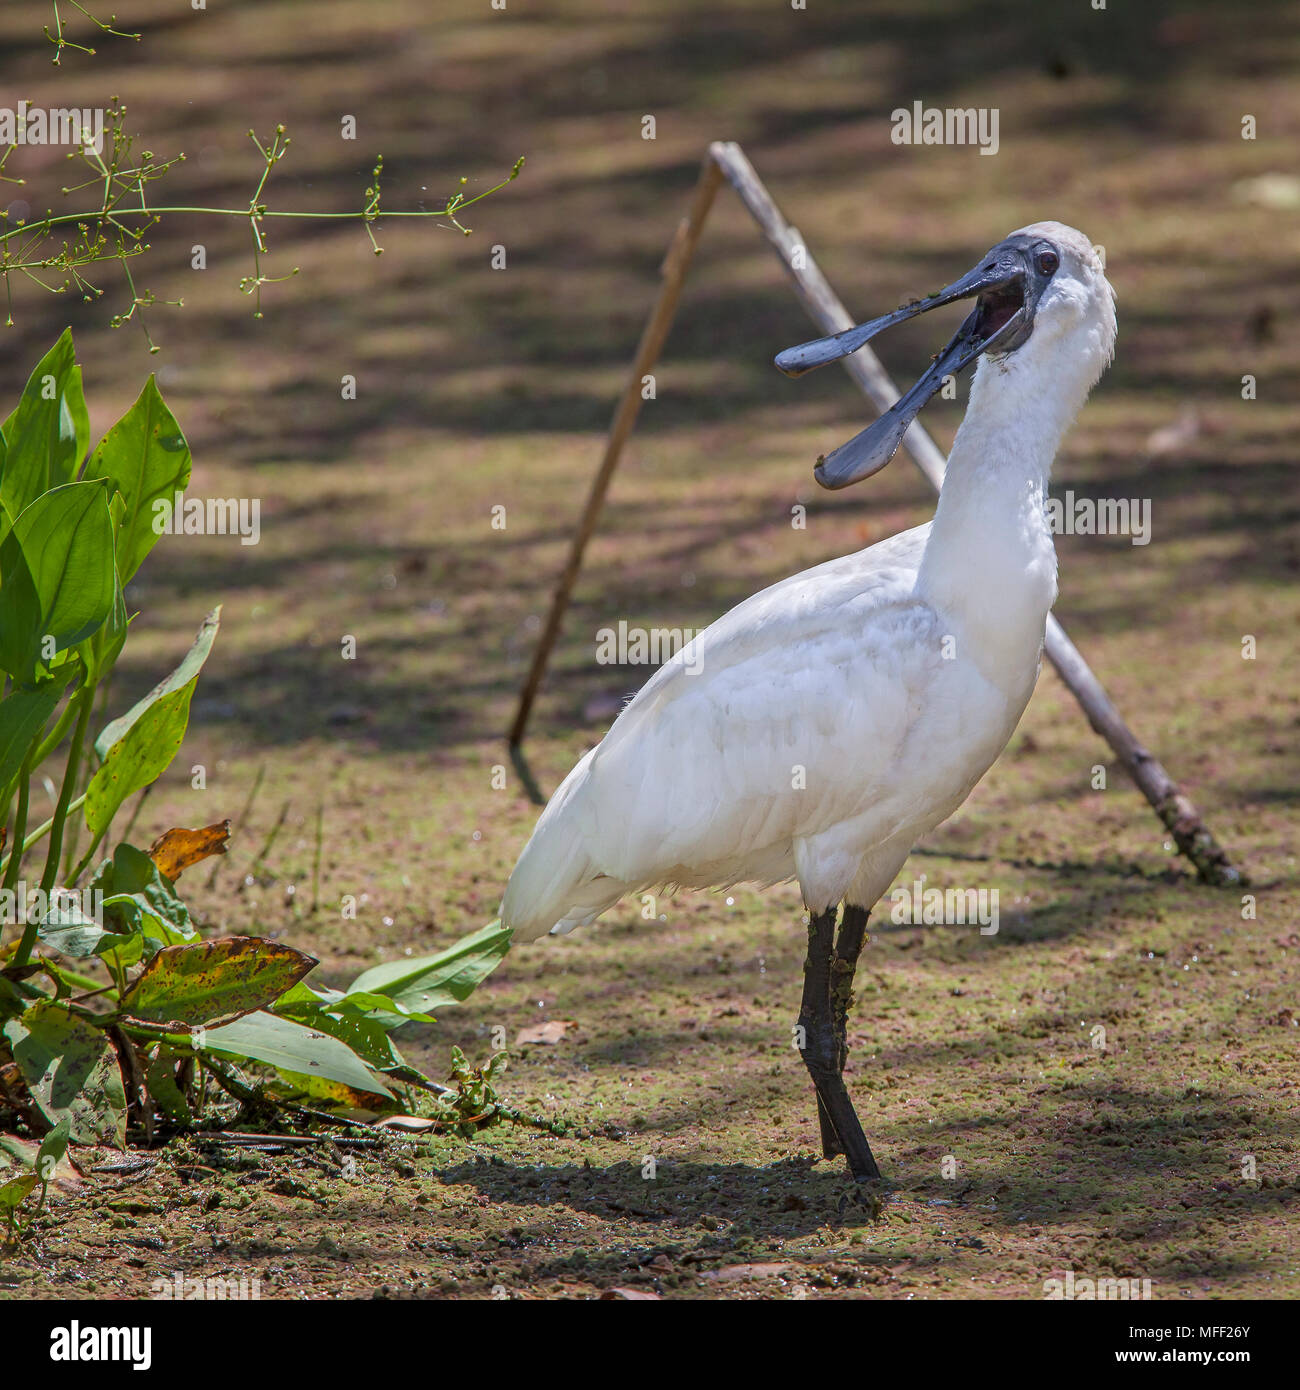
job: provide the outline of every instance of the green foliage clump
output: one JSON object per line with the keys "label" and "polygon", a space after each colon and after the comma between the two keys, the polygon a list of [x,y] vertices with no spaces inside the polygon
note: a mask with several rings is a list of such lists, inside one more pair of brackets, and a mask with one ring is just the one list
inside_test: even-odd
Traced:
{"label": "green foliage clump", "polygon": [[[72,1144],[126,1145],[129,1130],[186,1130],[210,1104],[206,1083],[214,1082],[219,1121],[410,1117],[461,1132],[511,1116],[491,1089],[498,1058],[479,1071],[456,1055],[451,1088],[432,1081],[404,1060],[392,1034],[408,1022],[433,1022],[431,1010],[464,1000],[505,955],[511,932],[494,921],[435,955],[372,967],[342,991],[307,983],[315,959],[287,945],[255,937],[202,937],[174,883],[185,867],[224,848],[230,824],[167,831],[148,851],[121,841],[92,868],[126,799],[150,786],[169,766],[186,735],[192,694],[219,630],[220,608],[208,613],[185,659],[142,699],[91,737],[97,702],[102,720],[111,676],[130,632],[125,588],[159,538],[154,504],[185,490],[192,462],[183,432],[150,377],[134,404],[91,451],[87,407],[68,331],[38,363],[15,410],[0,425],[0,944],[0,1129],[27,1130],[44,1139],[33,1170],[0,1185],[0,1213],[16,1231],[21,1207]],[[29,827],[30,791],[49,764],[57,791],[54,815],[44,825]],[[89,845],[76,854],[83,825]]]}

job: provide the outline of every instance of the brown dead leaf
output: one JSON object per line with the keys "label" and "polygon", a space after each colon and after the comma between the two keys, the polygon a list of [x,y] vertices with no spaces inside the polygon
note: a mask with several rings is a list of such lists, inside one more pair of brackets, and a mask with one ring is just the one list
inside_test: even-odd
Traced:
{"label": "brown dead leaf", "polygon": [[554,1045],[560,1042],[568,1031],[579,1027],[575,1021],[553,1020],[520,1030],[516,1040],[516,1046],[522,1046],[531,1044]]}
{"label": "brown dead leaf", "polygon": [[160,873],[174,882],[185,869],[212,855],[226,853],[231,831],[231,824],[228,819],[199,829],[174,828],[168,830],[155,841],[148,852]]}

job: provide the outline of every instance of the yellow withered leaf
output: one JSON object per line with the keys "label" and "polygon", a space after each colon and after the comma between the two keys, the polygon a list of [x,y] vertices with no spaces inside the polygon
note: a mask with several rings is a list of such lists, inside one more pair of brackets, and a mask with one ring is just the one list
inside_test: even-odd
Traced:
{"label": "yellow withered leaf", "polygon": [[187,868],[214,854],[226,854],[232,825],[228,819],[199,829],[175,828],[168,830],[155,841],[148,852],[159,872],[173,881]]}

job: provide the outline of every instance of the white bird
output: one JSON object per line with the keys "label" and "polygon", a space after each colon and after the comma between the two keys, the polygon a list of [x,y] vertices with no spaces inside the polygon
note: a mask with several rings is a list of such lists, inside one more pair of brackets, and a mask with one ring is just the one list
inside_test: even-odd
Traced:
{"label": "white bird", "polygon": [[884,328],[954,300],[976,296],[975,308],[915,386],[869,428],[817,464],[816,477],[826,487],[843,487],[885,466],[915,416],[949,376],[978,358],[966,414],[954,442],[934,521],[786,579],[738,604],[665,663],[620,714],[601,743],[578,762],[548,803],[505,888],[501,916],[520,942],[588,924],[626,894],[654,887],[768,886],[797,877],[809,916],[801,1021],[804,1059],[816,1089],[824,1155],[843,1152],[856,1179],[880,1177],[843,1080],[852,981],[870,910],[896,877],[916,840],[957,809],[1005,747],[1033,691],[1057,581],[1056,555],[1045,505],[1050,469],[1062,436],[1111,358],[1116,330],[1112,288],[1087,237],[1055,221],[1015,231],[948,289],[864,325],[780,354],[776,365],[792,376],[848,355]]}

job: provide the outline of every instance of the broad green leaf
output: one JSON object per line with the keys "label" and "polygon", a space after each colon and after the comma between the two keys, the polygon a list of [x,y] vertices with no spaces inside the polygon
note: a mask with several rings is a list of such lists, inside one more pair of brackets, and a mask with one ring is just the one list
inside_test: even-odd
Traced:
{"label": "broad green leaf", "polygon": [[[115,664],[123,648],[129,628],[130,616],[126,607],[122,581],[117,571],[117,561],[115,553],[114,589],[113,601],[107,618],[93,634],[78,645],[77,650],[85,669],[87,682],[97,684],[103,680]],[[113,493],[109,503],[110,525],[115,537],[125,506],[121,493]]]}
{"label": "broad green leaf", "polygon": [[3,1028],[14,1058],[41,1113],[54,1126],[67,1115],[72,1140],[79,1143],[109,1143],[123,1148],[125,1138],[126,1100],[117,1058],[103,1031],[51,1000],[33,1004],[20,1018],[10,1019]]}
{"label": "broad green leaf", "polygon": [[[126,843],[118,845],[112,857],[102,862],[90,881],[89,888],[104,894],[102,904],[104,922],[111,932],[127,933],[149,928],[150,919],[170,927],[182,941],[196,935],[188,910],[170,881],[161,875],[150,855]],[[166,940],[164,933],[155,932],[157,939]]]}
{"label": "broad green leaf", "polygon": [[191,649],[177,669],[118,720],[113,721],[96,740],[95,749],[102,762],[88,786],[84,808],[86,824],[95,833],[106,828],[126,797],[155,780],[168,766],[181,745],[187,727],[190,701],[199,674],[218,631],[220,607],[207,616]]}
{"label": "broad green leaf", "polygon": [[95,954],[116,970],[136,965],[143,959],[151,956],[161,947],[186,944],[197,936],[197,930],[192,928],[184,933],[177,931],[169,923],[147,912],[142,918],[139,928],[126,934],[108,932],[99,940]]}
{"label": "broad green leaf", "polygon": [[343,992],[324,986],[312,986],[301,980],[284,992],[275,1003],[276,1011],[283,1014],[309,1014],[323,1007],[330,1007],[334,1001],[343,999]]}
{"label": "broad green leaf", "polygon": [[397,1026],[385,1020],[389,1017],[396,1017],[403,1021],[432,1023],[437,1020],[431,1015],[407,1009],[389,996],[367,991],[350,991],[345,995],[335,989],[323,992],[301,983],[275,1001],[274,1009],[277,1013],[313,1023],[320,1015],[336,1013],[341,1017],[368,1016],[371,1022],[382,1022],[385,1028]]}
{"label": "broad green leaf", "polygon": [[281,1007],[281,1002],[277,1001],[274,1010],[278,1016],[287,1016],[330,1035],[345,1043],[369,1065],[383,1071],[400,1063],[400,1056],[389,1039],[387,1031],[381,1024],[353,1011],[329,1012],[320,1009],[310,1012],[299,1012]]}
{"label": "broad green leaf", "polygon": [[67,1116],[45,1136],[44,1141],[39,1144],[12,1134],[0,1133],[0,1172],[13,1167],[33,1173],[38,1181],[57,1182],[68,1190],[82,1187],[81,1175],[67,1158],[67,1149],[70,1136],[70,1122]]}
{"label": "broad green leaf", "polygon": [[156,1023],[216,1027],[267,1005],[314,967],[317,960],[285,945],[254,937],[227,937],[183,945],[165,947],[157,952],[121,998],[120,1011],[134,1020]]}
{"label": "broad green leaf", "polygon": [[197,1050],[261,1062],[285,1072],[335,1081],[356,1090],[389,1096],[388,1089],[354,1052],[342,1042],[322,1032],[266,1012],[255,1012],[222,1027],[205,1029],[196,1045]]}
{"label": "broad green leaf", "polygon": [[46,914],[38,929],[38,936],[42,942],[68,957],[86,957],[97,954],[106,937],[111,942],[112,934],[105,931],[101,925],[83,911],[79,894],[73,891],[54,889]]}
{"label": "broad green leaf", "polygon": [[53,1176],[58,1164],[65,1154],[70,1140],[71,1116],[65,1115],[44,1139],[40,1146],[36,1160],[36,1173],[43,1183],[48,1183]]}
{"label": "broad green leaf", "polygon": [[51,350],[38,363],[15,410],[4,423],[5,456],[0,481],[0,504],[11,523],[39,496],[75,479],[89,440],[89,423],[70,330],[65,330]]}
{"label": "broad green leaf", "polygon": [[181,429],[161,397],[152,374],[134,404],[103,438],[88,461],[84,478],[107,478],[126,503],[117,525],[117,566],[122,585],[127,584],[161,533],[155,529],[155,501],[172,502],[176,491],[183,491],[190,478],[191,454]]}
{"label": "broad green leaf", "polygon": [[33,689],[13,689],[0,703],[0,797],[18,774],[29,748],[43,732],[45,724],[58,704],[66,680],[53,680]]}
{"label": "broad green leaf", "polygon": [[110,749],[103,764],[91,778],[84,805],[85,820],[91,831],[96,833],[107,828],[120,806],[131,794],[155,781],[172,762],[184,739],[193,687],[192,683],[181,690],[164,696],[150,706],[133,725],[128,735]]}
{"label": "broad green leaf", "polygon": [[420,958],[405,958],[373,967],[357,977],[347,993],[366,992],[382,994],[409,1010],[427,1012],[444,1005],[463,1001],[505,956],[513,931],[497,919],[436,955]]}
{"label": "broad green leaf", "polygon": [[100,627],[113,610],[116,590],[107,490],[102,483],[69,483],[36,498],[18,517],[0,549],[0,665],[21,683],[33,683],[37,661],[48,662],[53,654],[80,642]]}
{"label": "broad green leaf", "polygon": [[221,605],[205,617],[193,644],[182,661],[175,670],[123,715],[106,726],[94,743],[96,754],[103,762],[112,746],[120,742],[149,707],[165,695],[178,692],[193,684],[209,655],[220,624]]}
{"label": "broad green leaf", "polygon": [[437,1022],[434,1016],[406,1006],[405,1004],[389,995],[368,991],[352,989],[333,1007],[339,1012],[354,1012],[375,1018],[381,1015],[399,1015],[407,1021],[429,1023]]}
{"label": "broad green leaf", "polygon": [[40,1181],[34,1171],[12,1179],[0,1186],[0,1212],[13,1211],[30,1195]]}
{"label": "broad green leaf", "polygon": [[305,1097],[317,1105],[325,1104],[376,1115],[396,1108],[397,1102],[389,1095],[382,1096],[374,1091],[364,1091],[318,1075],[291,1071],[279,1067],[278,1074],[289,1090],[289,1098]]}

